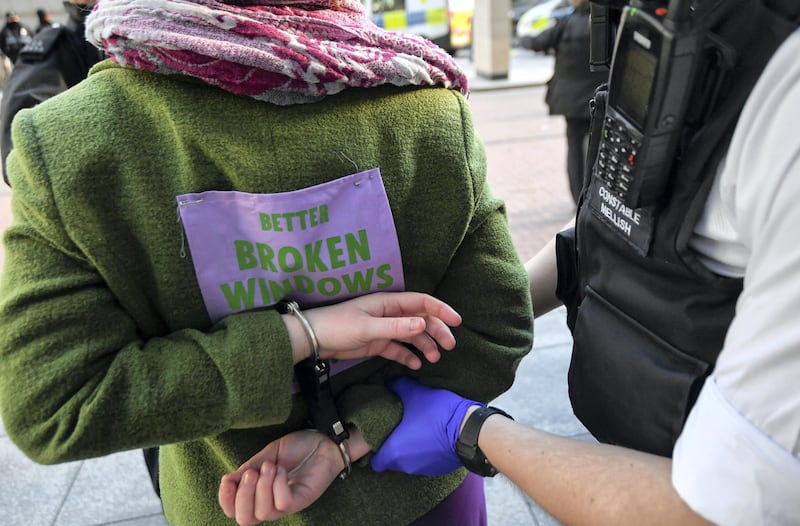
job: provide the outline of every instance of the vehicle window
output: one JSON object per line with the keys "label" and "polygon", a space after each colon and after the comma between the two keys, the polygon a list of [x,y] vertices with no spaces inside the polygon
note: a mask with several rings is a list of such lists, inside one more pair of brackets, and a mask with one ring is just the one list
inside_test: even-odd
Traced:
{"label": "vehicle window", "polygon": [[401,10],[405,10],[405,0],[373,0],[372,5],[372,9],[374,14],[383,13],[389,11]]}

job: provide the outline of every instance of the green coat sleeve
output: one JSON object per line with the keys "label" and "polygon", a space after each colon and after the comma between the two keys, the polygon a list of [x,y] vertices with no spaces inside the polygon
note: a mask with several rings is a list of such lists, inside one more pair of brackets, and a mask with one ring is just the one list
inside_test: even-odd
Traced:
{"label": "green coat sleeve", "polygon": [[167,331],[160,337],[146,337],[122,302],[108,287],[102,271],[84,257],[80,246],[76,246],[60,218],[68,204],[59,202],[52,194],[29,113],[23,110],[15,123],[15,149],[8,161],[14,187],[12,202],[14,221],[5,234],[5,262],[0,283],[0,363],[0,409],[8,436],[31,458],[44,464],[102,455],[149,444],[161,444],[208,436],[227,429],[266,425],[285,421],[290,411],[292,371],[290,346],[283,322],[275,311],[233,315],[204,330],[185,328]]}

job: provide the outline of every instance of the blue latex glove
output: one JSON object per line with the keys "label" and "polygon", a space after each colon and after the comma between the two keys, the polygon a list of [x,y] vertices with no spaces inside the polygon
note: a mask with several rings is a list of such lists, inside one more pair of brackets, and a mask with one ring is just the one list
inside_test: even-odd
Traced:
{"label": "blue latex glove", "polygon": [[447,390],[429,388],[405,376],[390,381],[388,385],[402,400],[404,411],[402,420],[371,460],[372,469],[379,473],[386,470],[400,471],[408,474],[433,476],[450,473],[461,467],[462,463],[456,453],[456,443],[464,416],[469,407],[482,404],[466,399]]}

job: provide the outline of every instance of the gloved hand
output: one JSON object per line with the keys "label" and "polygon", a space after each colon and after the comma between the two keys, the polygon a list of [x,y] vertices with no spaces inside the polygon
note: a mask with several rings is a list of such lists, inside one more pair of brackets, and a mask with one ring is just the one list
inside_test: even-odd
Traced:
{"label": "gloved hand", "polygon": [[390,381],[388,385],[402,400],[404,411],[402,421],[371,459],[372,468],[378,473],[386,470],[401,471],[409,474],[435,476],[450,473],[463,466],[456,453],[456,445],[462,421],[469,407],[484,405],[467,399],[446,390],[429,388],[405,376]]}

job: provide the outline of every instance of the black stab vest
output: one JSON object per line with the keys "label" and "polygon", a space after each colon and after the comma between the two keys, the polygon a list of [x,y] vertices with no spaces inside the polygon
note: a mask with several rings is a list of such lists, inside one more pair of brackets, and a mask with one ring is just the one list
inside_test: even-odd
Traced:
{"label": "black stab vest", "polygon": [[[710,30],[734,51],[734,65],[713,111],[700,128],[687,134],[671,177],[670,185],[658,204],[636,210],[609,207],[614,198],[599,178],[591,177],[584,186],[574,229],[557,237],[559,275],[558,294],[568,308],[568,324],[575,338],[568,378],[570,399],[576,416],[598,440],[668,457],[705,379],[713,369],[742,288],[742,280],[718,276],[706,269],[687,245],[695,224],[701,215],[720,160],[725,153],[743,105],[771,55],[798,25],[773,12],[758,0],[742,0],[732,14]],[[602,91],[596,99],[590,154],[595,158],[597,137],[602,127],[604,100]]]}

